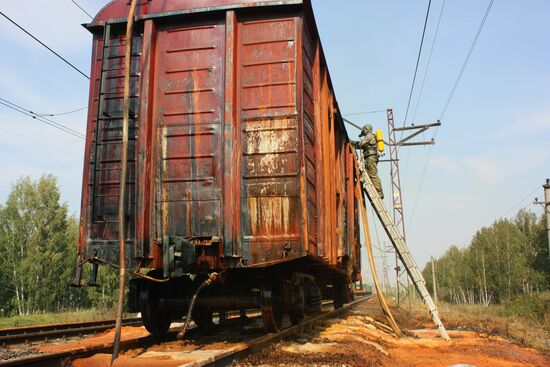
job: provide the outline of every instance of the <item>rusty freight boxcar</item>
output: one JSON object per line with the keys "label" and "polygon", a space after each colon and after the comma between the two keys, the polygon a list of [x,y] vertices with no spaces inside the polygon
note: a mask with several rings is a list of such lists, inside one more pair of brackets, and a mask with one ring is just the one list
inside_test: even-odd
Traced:
{"label": "rusty freight boxcar", "polygon": [[[322,299],[331,299],[338,308],[351,297],[349,284],[360,276],[357,181],[355,156],[341,118],[316,27],[311,4],[308,0],[138,0],[135,28],[132,37],[129,148],[125,226],[127,262],[136,275],[129,283],[128,310],[142,313],[146,327],[152,334],[164,334],[172,321],[187,313],[191,297],[205,278],[218,272],[218,281],[201,291],[192,314],[197,325],[205,328],[212,320],[212,313],[260,307],[266,329],[279,330],[284,314],[297,324],[307,312],[319,309]],[[108,4],[86,28],[94,35],[88,120],[83,181],[78,264],[94,263],[91,283],[95,283],[97,265],[118,262],[118,207],[120,182],[125,33],[129,0],[115,0]]]}

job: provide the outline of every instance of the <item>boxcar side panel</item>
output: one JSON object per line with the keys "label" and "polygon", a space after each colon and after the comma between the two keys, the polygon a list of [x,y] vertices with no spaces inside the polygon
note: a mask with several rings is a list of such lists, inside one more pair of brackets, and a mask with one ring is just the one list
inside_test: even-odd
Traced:
{"label": "boxcar side panel", "polygon": [[302,115],[304,151],[306,195],[307,215],[309,250],[308,252],[313,255],[318,256],[317,239],[317,183],[316,178],[317,174],[316,153],[316,137],[315,114],[314,107],[315,103],[314,80],[314,68],[315,50],[313,42],[305,27],[303,27],[302,36],[302,86],[303,90],[302,101]]}
{"label": "boxcar side panel", "polygon": [[158,179],[156,206],[157,229],[162,237],[209,238],[221,236],[222,206],[222,126],[224,113],[223,106],[225,30],[224,24],[219,22],[202,22],[198,24],[181,24],[167,25],[159,29],[157,41],[156,94],[154,121],[156,128],[156,172]]}
{"label": "boxcar side panel", "polygon": [[239,34],[237,50],[239,111],[241,140],[241,228],[243,257],[251,264],[267,261],[282,259],[289,246],[295,252],[301,252],[301,214],[299,179],[298,123],[296,102],[297,26],[297,18],[242,19],[238,22]]}

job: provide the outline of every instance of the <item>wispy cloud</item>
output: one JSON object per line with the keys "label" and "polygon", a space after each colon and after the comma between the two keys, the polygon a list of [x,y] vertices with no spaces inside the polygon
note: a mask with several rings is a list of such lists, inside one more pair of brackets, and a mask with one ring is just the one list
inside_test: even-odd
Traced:
{"label": "wispy cloud", "polygon": [[431,159],[431,164],[437,169],[450,173],[455,174],[459,173],[463,171],[463,169],[458,161],[454,160],[449,157],[445,155],[434,155]]}
{"label": "wispy cloud", "polygon": [[511,138],[520,139],[528,137],[540,135],[541,133],[550,135],[550,108],[545,108],[531,113],[527,115],[522,119],[504,124],[496,133],[496,138],[501,139],[507,139]]}
{"label": "wispy cloud", "polygon": [[484,155],[472,156],[464,158],[464,163],[471,175],[489,184],[494,184],[501,183],[505,180],[514,177],[519,177],[524,173],[530,171],[544,162],[549,160],[547,148],[525,147],[522,148],[518,143],[514,143],[497,150],[492,150]]}

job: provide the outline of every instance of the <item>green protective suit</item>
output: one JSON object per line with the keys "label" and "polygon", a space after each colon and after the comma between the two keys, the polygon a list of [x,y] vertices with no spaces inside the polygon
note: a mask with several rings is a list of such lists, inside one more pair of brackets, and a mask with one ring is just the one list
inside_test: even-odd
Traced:
{"label": "green protective suit", "polygon": [[372,126],[367,124],[361,132],[360,136],[361,140],[353,145],[361,149],[363,153],[365,168],[370,178],[382,199],[384,198],[384,196],[381,181],[378,175],[378,171],[377,167],[378,161],[377,143],[376,138],[372,131]]}

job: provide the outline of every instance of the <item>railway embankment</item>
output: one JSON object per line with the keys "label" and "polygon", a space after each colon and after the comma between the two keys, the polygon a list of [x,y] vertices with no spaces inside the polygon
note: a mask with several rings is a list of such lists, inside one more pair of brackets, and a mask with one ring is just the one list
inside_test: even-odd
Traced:
{"label": "railway embankment", "polygon": [[[222,324],[217,323],[209,330],[191,329],[185,340],[176,340],[177,325],[173,324],[174,329],[169,338],[162,341],[148,337],[144,327],[124,327],[123,332],[124,350],[113,366],[181,366],[191,367],[207,366],[264,367],[319,366],[374,366],[391,367],[398,366],[425,367],[465,365],[478,367],[489,366],[510,367],[519,365],[537,367],[550,366],[550,359],[541,352],[505,337],[500,336],[485,325],[459,325],[452,322],[454,315],[447,316],[451,341],[444,341],[433,328],[429,317],[422,308],[413,306],[410,314],[406,307],[393,311],[405,335],[399,339],[386,324],[376,299],[371,297],[333,312],[331,305],[325,305],[323,313],[307,319],[301,325],[291,326],[288,322],[280,333],[264,333],[259,312],[249,312],[247,318],[231,317]],[[93,336],[64,342],[60,340],[44,342],[32,346],[42,359],[35,362],[35,366],[47,360],[57,365],[72,365],[76,367],[109,366],[111,357],[109,353],[113,335],[113,329]],[[62,357],[47,359],[52,354]],[[14,361],[5,365],[18,365]]]}
{"label": "railway embankment", "polygon": [[[461,330],[449,330],[451,341],[442,341],[437,331],[433,329],[429,315],[423,316],[414,308],[406,321],[407,311],[395,312],[405,333],[405,337],[397,338],[390,329],[382,324],[383,316],[375,299],[356,306],[352,311],[340,318],[328,320],[307,332],[292,339],[282,341],[258,353],[253,354],[238,362],[237,367],[265,366],[289,367],[294,366],[349,366],[366,367],[371,366],[394,367],[432,367],[448,366],[505,367],[526,366],[541,367],[550,365],[550,359],[542,353],[506,338],[488,333],[484,330],[468,330],[461,327]],[[406,325],[414,328],[405,329]]]}

